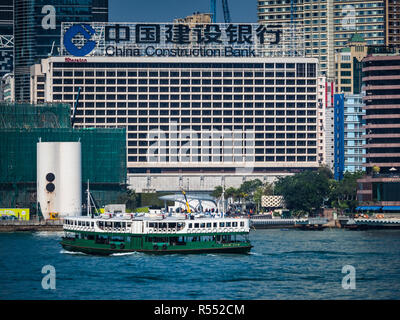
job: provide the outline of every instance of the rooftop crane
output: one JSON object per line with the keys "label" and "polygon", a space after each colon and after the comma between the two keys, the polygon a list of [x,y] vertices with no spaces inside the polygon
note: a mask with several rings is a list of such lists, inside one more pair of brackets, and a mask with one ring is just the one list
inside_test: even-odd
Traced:
{"label": "rooftop crane", "polygon": [[[228,0],[222,0],[222,5],[223,9],[224,19],[225,23],[230,23],[231,21],[229,9],[228,4]],[[211,0],[211,4],[212,22],[215,23],[216,23],[216,0]]]}

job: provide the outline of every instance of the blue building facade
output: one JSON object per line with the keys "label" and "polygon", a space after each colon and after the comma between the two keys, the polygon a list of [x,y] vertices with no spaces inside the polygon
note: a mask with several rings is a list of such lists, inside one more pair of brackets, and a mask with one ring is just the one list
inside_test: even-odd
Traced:
{"label": "blue building facade", "polygon": [[364,170],[363,164],[365,161],[365,139],[362,138],[366,131],[363,128],[364,121],[362,117],[366,112],[362,109],[362,95],[353,95],[335,94],[334,99],[334,137],[335,152],[334,169],[334,176],[336,180],[342,180],[344,172],[355,172],[360,170]]}
{"label": "blue building facade", "polygon": [[336,180],[340,180],[343,178],[344,168],[344,94],[335,94],[334,97],[334,177]]}

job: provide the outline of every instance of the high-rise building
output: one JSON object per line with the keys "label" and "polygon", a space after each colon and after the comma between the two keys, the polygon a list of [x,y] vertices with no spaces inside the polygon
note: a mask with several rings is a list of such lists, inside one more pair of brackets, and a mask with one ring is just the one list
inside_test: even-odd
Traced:
{"label": "high-rise building", "polygon": [[385,15],[386,45],[389,46],[399,46],[400,44],[400,0],[385,0]]}
{"label": "high-rise building", "polygon": [[348,1],[342,0],[334,0],[334,42],[335,50],[340,49],[347,46],[348,40],[352,37],[354,33],[358,33],[366,42],[367,46],[374,45],[384,45],[385,41],[385,0],[352,0]]}
{"label": "high-rise building", "polygon": [[355,33],[348,42],[347,46],[343,48],[335,55],[336,59],[336,93],[353,94],[360,94],[362,90],[362,60],[367,54],[367,49],[366,42],[359,34]]}
{"label": "high-rise building", "polygon": [[364,169],[363,164],[365,161],[365,147],[364,149],[365,140],[363,137],[365,130],[363,127],[364,121],[362,117],[366,113],[362,108],[362,95],[335,94],[335,164],[334,173],[335,179],[340,180],[345,172],[356,172]]}
{"label": "high-rise building", "polygon": [[10,103],[15,101],[14,96],[14,78],[13,73],[6,73],[0,80],[0,101],[4,101],[5,102]]}
{"label": "high-rise building", "polygon": [[318,77],[318,96],[317,125],[317,136],[318,140],[317,143],[318,161],[320,165],[327,165],[333,172],[334,166],[334,128],[333,103],[334,91],[333,93],[334,82],[330,82],[323,76]]}
{"label": "high-rise building", "polygon": [[53,1],[49,4],[39,0],[19,0],[14,2],[14,39],[15,47],[14,51],[15,95],[16,101],[30,101],[30,66],[40,61],[40,59],[59,54],[61,27],[61,22],[103,22],[108,21],[108,0],[89,0],[85,1],[73,0],[57,0]]}
{"label": "high-rise building", "polygon": [[293,23],[294,28],[303,28],[305,36],[305,51],[307,56],[318,57],[320,61],[320,70],[330,79],[334,79],[335,75],[335,53],[346,46],[348,41],[356,32],[365,40],[367,45],[383,45],[385,42],[385,19],[384,0],[356,0],[352,1],[334,0],[276,0],[258,1],[258,2],[258,19],[260,23]]}
{"label": "high-rise building", "polygon": [[0,0],[0,77],[1,79],[4,75],[13,71],[13,45],[14,41],[13,36],[13,0]]}
{"label": "high-rise building", "polygon": [[183,187],[201,191],[211,190],[222,183],[221,178],[229,185],[240,185],[246,175],[272,182],[276,174],[285,175],[304,168],[318,168],[317,149],[317,60],[312,58],[161,58],[87,57],[75,60],[62,57],[43,59],[41,64],[32,68],[33,86],[42,85],[44,102],[59,101],[74,103],[78,87],[82,87],[75,124],[80,127],[106,127],[115,126],[127,128],[127,155],[130,184],[139,192],[146,190],[171,191]]}
{"label": "high-rise building", "polygon": [[400,206],[400,117],[400,48],[376,48],[372,47],[363,62],[363,80],[366,94],[364,98],[365,121],[366,157],[365,169],[368,175],[359,181],[358,200],[362,202],[373,202],[385,206]]}
{"label": "high-rise building", "polygon": [[288,23],[293,25],[293,29],[303,29],[305,40],[305,52],[307,56],[319,58],[320,64],[320,70],[329,80],[334,78],[333,19],[333,0],[320,0],[311,2],[311,0],[270,0],[268,1],[258,1],[258,22],[264,24],[273,24]]}

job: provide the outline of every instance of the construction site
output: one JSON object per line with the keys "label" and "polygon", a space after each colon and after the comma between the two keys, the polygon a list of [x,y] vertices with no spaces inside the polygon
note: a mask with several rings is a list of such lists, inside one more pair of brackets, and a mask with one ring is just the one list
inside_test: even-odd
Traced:
{"label": "construction site", "polygon": [[84,199],[88,181],[90,185],[90,191],[99,207],[112,203],[117,203],[119,198],[126,193],[126,135],[125,128],[96,128],[74,129],[71,123],[70,104],[51,104],[41,105],[19,104],[0,104],[0,208],[28,208],[31,220],[40,216],[37,210],[37,145],[38,141],[47,142],[81,142],[82,148],[82,198]]}

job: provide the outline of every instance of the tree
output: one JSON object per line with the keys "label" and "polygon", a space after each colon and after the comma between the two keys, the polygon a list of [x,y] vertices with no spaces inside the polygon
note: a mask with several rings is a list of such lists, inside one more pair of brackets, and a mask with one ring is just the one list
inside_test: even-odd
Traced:
{"label": "tree", "polygon": [[126,209],[132,211],[136,209],[137,208],[138,196],[135,192],[134,190],[127,190],[126,194],[122,195],[118,200],[124,204],[126,205]]}
{"label": "tree", "polygon": [[253,198],[257,206],[257,211],[259,211],[261,207],[262,197],[263,196],[269,196],[274,194],[274,187],[273,183],[269,183],[267,182],[263,185],[258,187],[254,193],[253,196]]}
{"label": "tree", "polygon": [[232,198],[234,201],[238,193],[238,190],[237,189],[233,187],[230,187],[225,190],[225,196],[228,200],[228,198]]}
{"label": "tree", "polygon": [[246,181],[242,183],[239,189],[242,194],[246,194],[252,196],[256,189],[263,185],[262,184],[261,180],[257,179],[253,179],[255,180]]}
{"label": "tree", "polygon": [[348,208],[350,212],[354,212],[356,207],[358,206],[358,202],[356,198],[357,192],[357,180],[361,178],[364,174],[364,172],[360,171],[352,173],[346,171],[344,174],[343,179],[339,181],[332,181],[331,187],[330,198],[331,205],[335,208],[342,213]]}
{"label": "tree", "polygon": [[223,191],[223,187],[221,186],[216,186],[214,189],[214,190],[211,195],[215,198],[218,199],[222,196]]}
{"label": "tree", "polygon": [[325,170],[312,171],[307,170],[291,176],[279,177],[275,185],[275,193],[283,196],[288,209],[298,211],[313,213],[320,209],[323,204],[325,199],[328,197],[330,189],[329,188],[330,185],[328,176]]}

